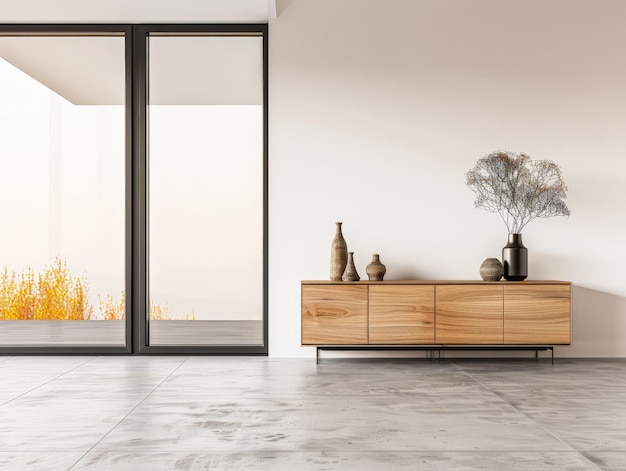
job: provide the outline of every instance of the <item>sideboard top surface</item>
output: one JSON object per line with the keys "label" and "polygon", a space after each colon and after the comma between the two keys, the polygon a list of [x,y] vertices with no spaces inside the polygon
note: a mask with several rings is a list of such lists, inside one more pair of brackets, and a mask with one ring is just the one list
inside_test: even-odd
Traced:
{"label": "sideboard top surface", "polygon": [[300,284],[307,285],[383,285],[387,284],[400,285],[404,284],[409,285],[549,285],[571,285],[572,281],[546,280],[505,281],[507,280],[495,281],[469,280],[399,280],[371,281],[365,280],[354,282],[335,281],[325,280],[303,280]]}

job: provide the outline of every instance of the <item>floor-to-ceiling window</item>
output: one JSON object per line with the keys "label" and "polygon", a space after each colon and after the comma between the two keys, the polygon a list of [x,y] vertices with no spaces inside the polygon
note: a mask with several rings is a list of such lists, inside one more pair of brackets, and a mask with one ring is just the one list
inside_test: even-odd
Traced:
{"label": "floor-to-ceiling window", "polygon": [[0,34],[0,221],[0,346],[125,346],[127,338],[124,317],[125,305],[117,299],[125,289],[125,220],[126,98],[125,31],[76,31],[63,34],[49,31],[36,34]]}
{"label": "floor-to-ceiling window", "polygon": [[148,89],[147,150],[148,174],[149,306],[148,345],[263,345],[263,39],[261,35],[242,36],[200,33],[154,33],[147,35]]}
{"label": "floor-to-ceiling window", "polygon": [[0,265],[0,352],[26,351],[256,353],[267,353],[267,188],[267,29],[265,25],[215,26],[53,26],[37,27],[0,25]]}

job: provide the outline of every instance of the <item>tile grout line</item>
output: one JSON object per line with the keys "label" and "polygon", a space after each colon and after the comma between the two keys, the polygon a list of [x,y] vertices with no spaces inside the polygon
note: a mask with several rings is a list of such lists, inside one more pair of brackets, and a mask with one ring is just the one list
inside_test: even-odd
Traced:
{"label": "tile grout line", "polygon": [[[130,450],[126,448],[112,448],[101,453],[122,453],[127,454],[132,453],[149,455],[170,454],[246,454],[252,455],[269,453],[292,454],[323,453],[330,453],[347,454],[351,453],[368,454],[390,453],[405,454],[425,453],[430,454],[436,453],[441,454],[465,453],[486,454],[514,453],[521,454],[561,454],[566,455],[588,453],[607,453],[626,454],[624,450],[614,450],[594,449],[581,451],[573,450],[561,450],[557,451],[549,449],[525,450],[516,449],[480,450],[471,448],[467,449],[439,449],[423,448],[397,449],[393,448],[372,450],[371,448],[363,449],[353,449],[337,450],[325,448],[314,448],[303,450],[295,450],[263,448],[241,451],[226,448],[206,450],[206,448],[198,449],[194,448],[174,450],[155,450],[151,449],[139,450]],[[72,453],[77,454],[82,453],[81,460],[86,452],[69,449],[63,449],[52,451],[44,449],[40,450],[29,449],[28,451],[0,451],[0,455],[37,453],[44,454]]]}
{"label": "tile grout line", "polygon": [[[578,455],[582,453],[574,449],[556,451],[551,449],[525,450],[516,449],[478,450],[473,448],[465,449],[435,449],[427,448],[393,449],[395,448],[371,450],[371,448],[363,449],[349,449],[335,450],[322,447],[303,450],[294,450],[267,448],[252,449],[245,451],[241,451],[234,449],[208,449],[204,448],[200,449],[194,448],[174,450],[156,450],[152,449],[138,450],[129,450],[128,448],[112,449],[101,452],[104,453],[132,453],[149,455],[154,454],[247,454],[255,455],[269,453],[292,454],[323,453],[330,453],[347,454],[351,453],[368,454],[391,453],[403,454],[426,453],[430,454],[435,453],[465,453],[488,454],[514,453],[521,454],[558,454],[569,455],[574,454]],[[586,450],[585,453],[622,453],[626,454],[626,451],[618,450]],[[80,452],[69,450],[62,450],[59,452],[68,453],[80,453]],[[29,453],[27,452],[18,452],[0,451],[0,454],[5,453]],[[50,453],[48,450],[34,451],[38,453]]]}
{"label": "tile grout line", "polygon": [[110,434],[127,418],[140,406],[166,381],[183,365],[184,365],[190,357],[185,357],[185,359],[175,368],[161,381],[140,401],[123,417],[108,431],[94,444],[77,459],[67,470],[68,471],[72,470],[80,461],[84,458],[100,443]]}
{"label": "tile grout line", "polygon": [[[67,374],[72,372],[77,369],[93,361],[99,357],[94,357],[89,360],[70,369],[56,376],[21,394],[6,401],[0,405],[2,407],[17,399],[18,399],[31,392],[49,383],[62,377]],[[12,357],[15,358],[17,357]]]}
{"label": "tile grout line", "polygon": [[456,367],[460,371],[471,379],[514,409],[519,413],[535,424],[551,436],[569,448],[583,459],[583,460],[591,465],[596,469],[603,471],[601,467],[592,461],[580,451],[553,433],[547,428],[519,409],[497,392],[487,386],[467,371],[463,369],[456,363],[452,359],[447,360]]}

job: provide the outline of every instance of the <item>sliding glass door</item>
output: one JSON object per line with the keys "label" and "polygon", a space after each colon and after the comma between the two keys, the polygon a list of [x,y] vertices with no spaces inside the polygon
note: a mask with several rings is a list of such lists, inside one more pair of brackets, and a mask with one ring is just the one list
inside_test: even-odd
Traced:
{"label": "sliding glass door", "polygon": [[83,31],[76,28],[63,33],[48,31],[36,35],[0,32],[0,215],[0,347],[22,346],[26,347],[85,346],[125,347],[127,340],[125,317],[125,260],[126,56],[126,36],[124,31]]}
{"label": "sliding glass door", "polygon": [[267,354],[267,25],[0,25],[0,314],[0,353],[148,353]]}
{"label": "sliding glass door", "polygon": [[147,35],[148,90],[147,137],[148,194],[149,300],[148,345],[263,346],[264,278],[264,173],[263,38],[261,34],[240,35],[213,33],[152,32]]}

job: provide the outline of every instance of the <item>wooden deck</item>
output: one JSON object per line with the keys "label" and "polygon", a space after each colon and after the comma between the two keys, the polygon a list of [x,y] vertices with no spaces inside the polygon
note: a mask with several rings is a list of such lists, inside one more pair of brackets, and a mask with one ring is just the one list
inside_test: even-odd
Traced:
{"label": "wooden deck", "polygon": [[[85,321],[13,321],[1,320],[0,325],[0,346],[123,346],[125,341],[125,322],[97,320]],[[240,321],[204,320],[182,321],[150,321],[150,345],[166,345],[223,346],[227,345],[242,346],[257,346],[263,344],[263,321]]]}

